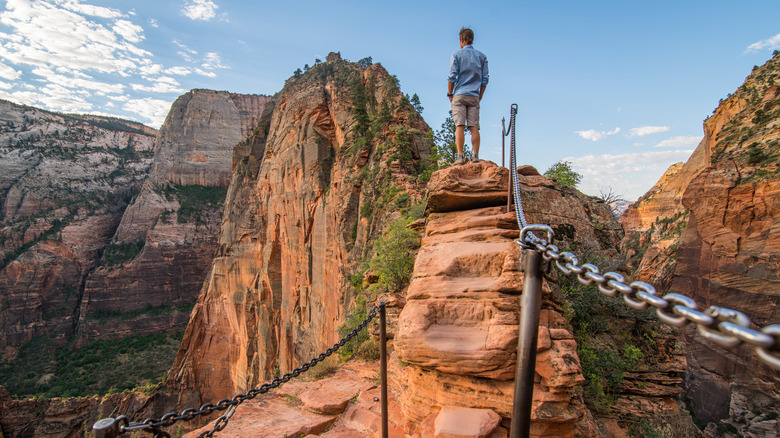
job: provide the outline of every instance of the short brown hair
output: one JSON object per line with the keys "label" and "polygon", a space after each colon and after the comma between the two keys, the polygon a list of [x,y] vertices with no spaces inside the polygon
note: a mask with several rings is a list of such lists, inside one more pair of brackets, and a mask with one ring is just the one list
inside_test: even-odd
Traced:
{"label": "short brown hair", "polygon": [[465,27],[461,28],[461,29],[459,33],[460,39],[468,44],[473,44],[474,36],[474,31],[469,28]]}

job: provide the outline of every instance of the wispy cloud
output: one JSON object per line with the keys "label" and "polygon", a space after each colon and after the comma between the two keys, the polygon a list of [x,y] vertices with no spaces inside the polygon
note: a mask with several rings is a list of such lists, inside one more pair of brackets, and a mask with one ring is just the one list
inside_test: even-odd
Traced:
{"label": "wispy cloud", "polygon": [[620,128],[616,127],[613,131],[597,131],[592,129],[584,131],[575,131],[576,134],[585,139],[595,141],[603,140],[609,136],[614,135],[620,132]]}
{"label": "wispy cloud", "polygon": [[187,17],[193,20],[198,20],[209,21],[213,19],[217,16],[218,5],[212,1],[208,0],[192,0],[187,2],[181,12]]}
{"label": "wispy cloud", "polygon": [[677,149],[675,150],[658,150],[632,153],[616,154],[587,155],[578,157],[567,157],[563,159],[572,163],[572,168],[583,175],[583,180],[579,187],[583,192],[597,194],[599,189],[603,187],[613,187],[617,189],[628,199],[632,200],[637,198],[649,190],[671,164],[687,160],[694,149]]}
{"label": "wispy cloud", "polygon": [[780,48],[780,33],[779,33],[769,38],[761,41],[759,41],[754,43],[748,46],[745,51],[748,52],[756,52],[762,50],[772,50]]}
{"label": "wispy cloud", "polygon": [[643,126],[636,128],[632,128],[627,136],[629,138],[637,137],[642,136],[669,131],[671,127],[665,126]]}
{"label": "wispy cloud", "polygon": [[[121,102],[122,109],[130,116],[157,126],[163,121],[174,95],[184,92],[185,88],[177,79],[193,74],[215,78],[216,70],[229,68],[216,51],[201,55],[180,41],[173,41],[184,61],[180,65],[168,66],[155,62],[155,55],[141,45],[145,40],[144,26],[159,27],[157,20],[141,21],[134,12],[108,7],[85,4],[82,0],[6,0],[0,12],[0,98],[57,111],[98,113],[109,108],[107,102]],[[218,13],[218,6],[211,0],[187,0],[185,11],[191,19],[209,20],[226,15]]]}
{"label": "wispy cloud", "polygon": [[171,102],[159,99],[152,98],[146,97],[148,98],[136,99],[129,99],[122,107],[123,110],[139,114],[143,114],[152,121],[153,126],[161,126],[170,109]]}
{"label": "wispy cloud", "polygon": [[676,149],[694,147],[698,145],[701,141],[703,137],[701,136],[677,136],[660,142],[653,147],[658,148],[678,148]]}

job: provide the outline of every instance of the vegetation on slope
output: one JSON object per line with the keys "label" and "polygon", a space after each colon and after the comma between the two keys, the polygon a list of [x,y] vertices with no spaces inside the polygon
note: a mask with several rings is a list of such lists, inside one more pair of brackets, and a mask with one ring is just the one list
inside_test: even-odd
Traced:
{"label": "vegetation on slope", "polygon": [[88,341],[78,348],[73,341],[63,346],[44,336],[37,337],[21,348],[15,358],[0,363],[0,381],[12,395],[23,398],[38,397],[75,397],[113,393],[141,387],[151,389],[162,381],[178,349],[182,333],[170,334],[158,333],[131,336],[117,340],[106,340]]}

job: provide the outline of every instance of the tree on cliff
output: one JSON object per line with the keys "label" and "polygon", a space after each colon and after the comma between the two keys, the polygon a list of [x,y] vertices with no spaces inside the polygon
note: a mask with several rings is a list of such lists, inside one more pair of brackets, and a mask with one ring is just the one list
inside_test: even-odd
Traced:
{"label": "tree on cliff", "polygon": [[[439,166],[446,166],[452,164],[455,160],[457,149],[455,141],[455,126],[451,109],[448,116],[443,123],[440,130],[436,131],[434,135],[434,142],[436,147],[436,151],[439,157]],[[470,159],[472,155],[472,151],[470,145],[464,143],[464,156]]]}
{"label": "tree on cliff", "polygon": [[582,175],[573,170],[569,161],[559,161],[544,172],[545,176],[556,179],[557,183],[567,186],[576,187],[582,181]]}

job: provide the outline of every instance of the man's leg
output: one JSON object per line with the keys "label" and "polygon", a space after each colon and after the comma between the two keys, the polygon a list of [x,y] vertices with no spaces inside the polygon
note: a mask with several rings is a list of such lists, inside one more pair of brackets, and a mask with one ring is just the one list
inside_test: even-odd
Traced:
{"label": "man's leg", "polygon": [[480,141],[480,134],[478,128],[474,126],[470,126],[471,138],[473,152],[475,161],[479,158]]}
{"label": "man's leg", "polygon": [[465,141],[465,130],[463,125],[459,125],[461,126],[456,126],[455,133],[455,139],[458,157],[463,157],[463,152]]}

